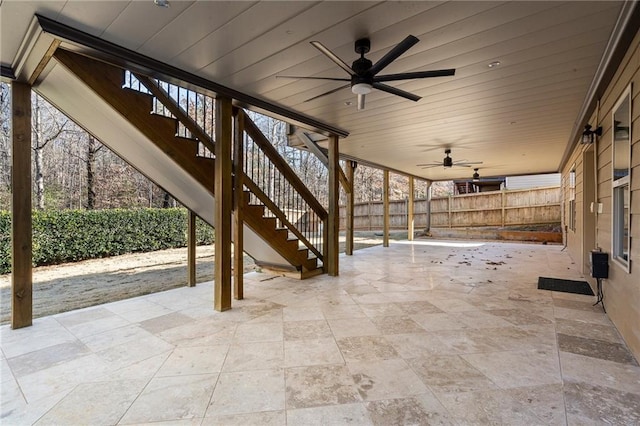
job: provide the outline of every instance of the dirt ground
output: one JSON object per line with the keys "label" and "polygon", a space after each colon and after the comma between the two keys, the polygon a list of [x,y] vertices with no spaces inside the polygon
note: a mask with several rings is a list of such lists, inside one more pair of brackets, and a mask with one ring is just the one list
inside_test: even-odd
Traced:
{"label": "dirt ground", "polygon": [[[186,247],[145,253],[137,253],[65,264],[33,268],[33,314],[34,318],[162,291],[187,285],[187,252]],[[196,251],[196,266],[197,282],[201,282],[213,280],[214,258],[213,246],[199,246]],[[0,325],[10,322],[11,286],[11,274],[0,275]],[[373,232],[363,232],[356,235],[354,242],[354,250],[382,244],[382,237]],[[256,270],[256,266],[251,258],[245,255],[245,272]],[[406,232],[393,232],[391,238],[395,239],[406,238]],[[341,237],[341,251],[344,251],[344,237]]]}

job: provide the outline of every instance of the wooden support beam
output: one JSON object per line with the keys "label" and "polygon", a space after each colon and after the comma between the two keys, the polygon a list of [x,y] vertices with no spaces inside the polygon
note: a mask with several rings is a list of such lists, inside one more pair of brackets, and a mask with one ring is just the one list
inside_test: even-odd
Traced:
{"label": "wooden support beam", "polygon": [[[327,167],[329,162],[328,158],[322,150],[317,143],[307,136],[305,132],[301,130],[297,130],[296,134],[300,140],[304,143],[305,147],[310,151],[315,154],[318,159]],[[338,170],[339,174],[338,176],[343,188],[348,195],[350,188],[349,181],[343,170],[340,167]]]}
{"label": "wooden support beam", "polygon": [[234,272],[233,276],[234,286],[234,297],[237,301],[243,299],[243,278],[244,274],[243,255],[243,231],[244,221],[243,217],[244,201],[243,181],[244,177],[243,163],[244,153],[244,114],[238,114],[236,113],[234,117],[234,142],[233,159],[235,176],[234,177],[234,220],[233,224],[234,230]]}
{"label": "wooden support beam", "polygon": [[214,218],[215,228],[215,256],[214,291],[214,306],[217,311],[224,311],[231,308],[231,281],[232,277],[231,268],[232,264],[231,247],[232,242],[231,233],[231,228],[233,200],[232,151],[232,104],[229,98],[217,97],[215,105],[215,167],[214,172],[215,214]]}
{"label": "wooden support beam", "polygon": [[414,238],[414,180],[413,175],[409,177],[408,199],[407,212],[408,234],[408,240],[413,242]]}
{"label": "wooden support beam", "polygon": [[32,322],[32,239],[31,170],[31,85],[15,81],[12,84],[12,187],[12,276],[11,327],[15,329],[30,326]]}
{"label": "wooden support beam", "polygon": [[383,172],[383,235],[383,247],[389,247],[389,172],[386,168]]}
{"label": "wooden support beam", "polygon": [[347,161],[347,176],[349,188],[350,189],[347,193],[346,218],[345,217],[346,225],[346,236],[345,255],[353,255],[354,237],[354,183],[355,169],[358,164],[353,161]]}
{"label": "wooden support beam", "polygon": [[188,237],[187,241],[188,280],[188,286],[193,288],[196,284],[196,247],[197,243],[196,238],[196,215],[193,211],[189,210],[188,213]]}
{"label": "wooden support beam", "polygon": [[339,276],[338,256],[339,252],[339,207],[338,203],[339,197],[339,180],[338,176],[339,164],[339,155],[338,136],[330,136],[329,141],[329,165],[328,169],[329,197],[329,201],[327,225],[327,239],[325,243],[327,247],[327,256],[325,260],[327,264],[327,273],[331,276]]}

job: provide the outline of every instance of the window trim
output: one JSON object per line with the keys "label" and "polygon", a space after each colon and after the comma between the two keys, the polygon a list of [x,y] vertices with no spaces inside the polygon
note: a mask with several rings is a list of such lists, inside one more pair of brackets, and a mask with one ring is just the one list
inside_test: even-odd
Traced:
{"label": "window trim", "polygon": [[[612,109],[611,118],[611,180],[612,184],[611,197],[611,257],[612,261],[625,271],[630,274],[631,255],[631,236],[630,229],[627,235],[628,259],[624,260],[616,251],[620,242],[616,233],[618,206],[616,202],[616,197],[617,189],[626,186],[629,188],[629,204],[631,196],[630,179],[632,159],[632,110],[632,84],[629,84],[621,94]],[[615,118],[616,112],[624,102],[628,102],[628,119],[629,125],[628,144],[629,174],[618,179],[615,179],[615,157],[616,153],[615,146]],[[629,229],[631,225],[631,211],[629,207],[627,214],[627,221]]]}

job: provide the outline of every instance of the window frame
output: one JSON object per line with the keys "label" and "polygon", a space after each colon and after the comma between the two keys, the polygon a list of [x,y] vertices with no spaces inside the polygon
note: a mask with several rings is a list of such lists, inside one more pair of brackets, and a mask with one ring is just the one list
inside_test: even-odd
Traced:
{"label": "window frame", "polygon": [[[611,213],[612,217],[611,222],[611,246],[612,250],[611,257],[614,263],[616,264],[628,273],[630,272],[631,234],[630,230],[631,222],[630,199],[631,195],[630,188],[632,142],[632,85],[630,84],[622,93],[612,109],[611,146],[612,155],[611,160],[611,173],[612,189],[611,198],[612,206]],[[616,144],[615,135],[615,120],[617,111],[626,102],[629,127],[626,147],[629,162],[628,167],[628,173],[624,176],[617,179],[615,177]],[[628,205],[625,219],[624,204],[624,196],[625,186],[628,193]],[[625,260],[624,243],[625,238],[627,249]],[[625,223],[626,218],[627,229],[626,236],[624,235]]]}

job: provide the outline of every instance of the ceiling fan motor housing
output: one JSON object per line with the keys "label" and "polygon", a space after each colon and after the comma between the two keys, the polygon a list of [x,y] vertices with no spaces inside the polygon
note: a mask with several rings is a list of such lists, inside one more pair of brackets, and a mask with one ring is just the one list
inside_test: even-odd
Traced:
{"label": "ceiling fan motor housing", "polygon": [[355,52],[360,55],[364,55],[370,51],[370,40],[367,38],[361,38],[363,39],[358,39],[355,43]]}

